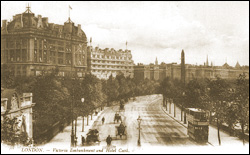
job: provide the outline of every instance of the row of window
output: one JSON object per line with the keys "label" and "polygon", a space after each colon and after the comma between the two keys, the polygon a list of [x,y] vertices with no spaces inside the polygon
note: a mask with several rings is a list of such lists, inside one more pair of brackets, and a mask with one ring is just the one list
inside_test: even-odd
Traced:
{"label": "row of window", "polygon": [[[55,50],[55,49],[57,46],[60,51],[71,51],[71,44],[67,42],[51,40],[43,39],[36,39],[35,37],[34,42],[34,48],[37,49],[39,44],[39,49],[48,49]],[[7,40],[6,43],[6,48],[14,48],[18,49],[23,48],[27,48],[28,46],[28,39],[20,39],[16,40]],[[84,54],[84,48],[83,50],[84,45],[82,44],[73,44],[72,47],[76,49],[76,51],[83,52]],[[64,50],[64,46],[65,44],[65,48]]]}
{"label": "row of window", "polygon": [[[56,52],[52,52],[52,50],[48,56],[47,50],[42,52],[42,50],[36,51],[35,49],[34,54],[34,62],[37,63],[51,63],[51,61],[54,65],[56,63],[56,59],[58,59],[58,64],[64,64],[64,53],[60,52],[58,52],[58,56],[56,58]],[[7,62],[27,62],[27,50],[23,49],[22,51],[20,50],[10,50],[6,51],[5,56]],[[82,61],[81,59],[81,55],[77,54],[75,54],[75,64],[80,65],[84,65],[84,56],[82,56]],[[72,60],[72,54],[68,53],[70,54],[65,54],[65,63],[66,65],[70,65]]]}
{"label": "row of window", "polygon": [[131,60],[131,57],[124,57],[114,56],[100,55],[91,54],[91,58],[97,58],[108,59],[112,59],[125,60]]}
{"label": "row of window", "polygon": [[91,66],[94,68],[96,67],[99,68],[105,68],[103,69],[108,68],[115,68],[120,69],[118,68],[123,69],[132,69],[132,67],[130,66],[108,66],[96,65]]}
{"label": "row of window", "polygon": [[99,73],[103,73],[107,74],[112,73],[116,73],[116,71],[107,71],[95,70],[90,71],[94,74]]}
{"label": "row of window", "polygon": [[134,63],[130,62],[131,63],[128,62],[124,63],[126,62],[115,61],[111,61],[101,60],[91,60],[91,63],[101,63],[114,64],[131,64],[131,65]]}
{"label": "row of window", "polygon": [[23,50],[16,50],[16,53],[15,50],[11,50],[7,51],[6,50],[5,57],[8,62],[26,62],[27,60],[27,50],[25,49],[21,49]]}
{"label": "row of window", "polygon": [[17,76],[25,76],[27,71],[27,66],[23,65],[19,65],[17,66],[11,66],[10,71],[12,72]]}
{"label": "row of window", "polygon": [[7,40],[6,43],[6,48],[15,48],[20,49],[22,47],[23,48],[27,48],[28,42],[28,40],[26,39],[22,39],[20,40],[15,40],[17,41],[11,40]]}

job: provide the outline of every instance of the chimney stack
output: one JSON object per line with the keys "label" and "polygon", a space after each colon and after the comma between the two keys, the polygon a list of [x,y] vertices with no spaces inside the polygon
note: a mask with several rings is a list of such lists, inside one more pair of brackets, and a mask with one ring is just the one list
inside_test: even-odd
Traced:
{"label": "chimney stack", "polygon": [[7,34],[8,33],[7,28],[7,20],[2,20],[2,23],[1,34]]}

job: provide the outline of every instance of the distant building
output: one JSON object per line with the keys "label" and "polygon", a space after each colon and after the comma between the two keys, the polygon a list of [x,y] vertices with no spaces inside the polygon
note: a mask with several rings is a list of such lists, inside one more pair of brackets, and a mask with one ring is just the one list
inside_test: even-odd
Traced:
{"label": "distant building", "polygon": [[167,74],[167,69],[165,64],[158,65],[158,61],[156,57],[156,59],[155,64],[144,65],[140,63],[138,65],[134,66],[134,78],[137,80],[147,79],[152,80],[161,80],[165,78],[168,73]]}
{"label": "distant building", "polygon": [[111,74],[115,78],[118,74],[123,73],[125,77],[129,77],[133,78],[134,76],[134,63],[132,59],[132,55],[130,50],[121,50],[123,49],[116,50],[112,48],[110,50],[109,48],[101,49],[98,47],[93,48],[92,46],[88,46],[87,50],[88,56],[88,72],[90,72],[98,78],[101,79],[108,79]]}
{"label": "distant building", "polygon": [[169,77],[172,79],[178,79],[185,83],[186,81],[186,83],[193,79],[194,78],[201,79],[203,78],[214,79],[218,76],[224,79],[236,79],[239,75],[240,74],[245,74],[247,79],[249,79],[249,66],[242,66],[237,62],[235,66],[235,67],[230,66],[226,63],[222,66],[214,66],[212,62],[210,67],[209,64],[208,59],[208,55],[207,58],[206,63],[203,65],[198,66],[198,65],[185,64],[185,55],[184,50],[182,50],[181,55],[181,64],[173,63],[167,64],[163,63],[159,65],[154,64],[148,65],[139,64],[136,66],[134,66],[134,75],[135,79],[139,80],[146,79],[156,80],[160,80],[160,81],[167,77]]}
{"label": "distant building", "polygon": [[185,81],[186,77],[185,75],[186,75],[185,60],[185,55],[184,50],[182,50],[181,55],[181,80],[184,85],[185,85]]}
{"label": "distant building", "polygon": [[13,20],[8,23],[6,19],[2,21],[1,36],[1,69],[5,63],[6,64],[10,65],[13,71],[15,76],[35,76],[40,74],[44,71],[49,71],[57,66],[59,69],[59,75],[64,76],[70,75],[74,74],[80,77],[84,76],[84,75],[87,70],[87,40],[86,36],[84,32],[81,28],[79,23],[76,27],[70,19],[62,25],[47,22],[49,18],[40,16],[39,14],[36,18],[28,6],[27,9],[24,13],[13,16]]}

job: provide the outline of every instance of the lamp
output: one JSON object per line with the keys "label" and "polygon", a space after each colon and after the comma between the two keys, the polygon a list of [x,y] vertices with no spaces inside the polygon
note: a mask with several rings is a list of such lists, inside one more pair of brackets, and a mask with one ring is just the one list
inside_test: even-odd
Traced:
{"label": "lamp", "polygon": [[138,122],[138,127],[139,133],[138,142],[138,146],[141,146],[140,137],[140,130],[141,130],[140,126],[142,119],[141,120],[140,115],[137,120]]}

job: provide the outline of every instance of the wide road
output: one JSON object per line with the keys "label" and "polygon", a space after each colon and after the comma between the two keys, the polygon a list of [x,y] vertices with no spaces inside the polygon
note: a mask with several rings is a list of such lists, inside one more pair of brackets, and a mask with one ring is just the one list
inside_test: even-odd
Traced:
{"label": "wide road", "polygon": [[[92,127],[94,129],[98,129],[100,133],[101,146],[106,146],[106,138],[109,134],[113,138],[112,145],[116,146],[129,147],[136,147],[139,133],[138,132],[138,124],[137,119],[140,114],[142,120],[141,125],[141,144],[143,147],[150,146],[169,146],[196,145],[194,142],[189,140],[187,134],[187,129],[171,118],[161,109],[162,99],[161,95],[151,95],[145,96],[137,97],[135,101],[131,101],[125,104],[125,111],[121,111],[120,114],[126,127],[127,133],[127,138],[124,136],[122,140],[116,138],[116,130],[115,126],[120,125],[114,123],[114,117],[115,113],[119,111],[119,106],[114,106],[105,110],[95,122]],[[105,117],[105,123],[103,126],[101,121],[102,117]]]}

